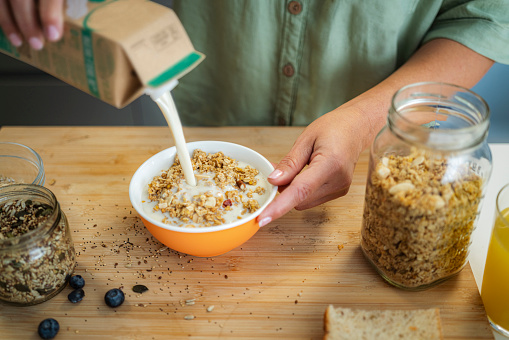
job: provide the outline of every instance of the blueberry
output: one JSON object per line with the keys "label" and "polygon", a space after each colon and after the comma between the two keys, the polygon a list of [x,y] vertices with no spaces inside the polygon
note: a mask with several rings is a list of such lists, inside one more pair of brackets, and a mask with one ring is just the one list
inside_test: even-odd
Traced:
{"label": "blueberry", "polygon": [[57,334],[59,330],[59,324],[56,320],[52,318],[49,318],[44,320],[39,324],[38,328],[38,332],[39,336],[43,339],[53,339]]}
{"label": "blueberry", "polygon": [[80,289],[77,289],[68,294],[68,300],[73,303],[76,303],[81,301],[85,295],[85,293],[83,289],[79,288]]}
{"label": "blueberry", "polygon": [[83,288],[85,285],[85,281],[81,275],[75,275],[71,277],[69,281],[69,285],[74,289],[76,289]]}
{"label": "blueberry", "polygon": [[124,293],[119,289],[115,288],[108,291],[105,295],[105,302],[108,306],[113,307],[117,307],[121,305],[124,302],[125,298]]}

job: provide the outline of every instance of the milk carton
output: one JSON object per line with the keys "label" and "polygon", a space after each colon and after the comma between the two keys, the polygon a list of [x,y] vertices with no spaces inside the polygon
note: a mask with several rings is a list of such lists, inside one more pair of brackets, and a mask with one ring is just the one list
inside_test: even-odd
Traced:
{"label": "milk carton", "polygon": [[67,0],[63,38],[57,43],[47,42],[41,51],[32,50],[26,43],[19,48],[13,47],[0,28],[0,51],[15,58],[38,68],[93,96],[118,108],[122,108],[148,90],[162,88],[170,83],[175,84],[178,79],[198,65],[206,56],[195,50],[180,21],[172,10],[156,3],[142,0],[106,0],[102,1]]}

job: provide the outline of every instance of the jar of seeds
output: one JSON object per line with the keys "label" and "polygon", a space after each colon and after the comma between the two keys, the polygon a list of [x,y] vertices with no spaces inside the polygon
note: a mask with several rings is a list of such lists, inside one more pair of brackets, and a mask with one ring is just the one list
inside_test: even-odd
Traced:
{"label": "jar of seeds", "polygon": [[366,257],[385,280],[398,287],[410,290],[419,290],[431,287],[458,273],[466,264],[473,231],[476,225],[484,189],[491,173],[491,153],[486,141],[489,124],[489,108],[482,98],[467,89],[445,83],[419,83],[404,87],[394,95],[388,115],[387,124],[377,136],[371,148],[361,235],[361,247]]}
{"label": "jar of seeds", "polygon": [[0,187],[0,300],[17,305],[31,305],[43,302],[53,297],[64,288],[75,267],[75,252],[66,216],[61,210],[56,198],[51,191],[39,185],[27,184],[15,184],[7,186]]}

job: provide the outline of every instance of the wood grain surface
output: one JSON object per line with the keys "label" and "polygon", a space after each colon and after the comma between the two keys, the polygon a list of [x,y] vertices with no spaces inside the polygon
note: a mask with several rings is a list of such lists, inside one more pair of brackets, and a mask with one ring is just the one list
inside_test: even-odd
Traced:
{"label": "wood grain surface", "polygon": [[[26,144],[36,150],[44,161],[47,187],[54,192],[68,218],[78,256],[76,272],[86,279],[84,300],[74,305],[66,299],[72,288],[66,287],[59,295],[44,303],[29,307],[18,307],[0,304],[0,339],[38,339],[37,326],[41,320],[51,317],[59,321],[61,329],[56,339],[175,339],[182,338],[205,339],[321,339],[323,335],[323,316],[327,305],[372,309],[401,309],[440,308],[443,330],[446,339],[476,339],[493,338],[471,270],[468,265],[459,275],[434,288],[420,292],[408,292],[390,286],[373,270],[363,256],[359,244],[368,157],[367,151],[363,153],[357,165],[351,188],[347,196],[306,211],[293,211],[263,228],[244,245],[222,256],[206,258],[193,257],[167,249],[146,231],[128,198],[128,186],[132,175],[143,162],[154,154],[173,145],[169,129],[162,127],[3,127],[0,131],[0,141],[11,141]],[[290,149],[302,128],[229,127],[225,128],[186,128],[185,133],[187,141],[220,140],[242,144],[259,152],[273,162],[278,162]],[[121,286],[126,295],[126,302],[113,310],[104,303],[105,291]],[[140,295],[133,292],[132,287],[137,284],[146,285],[150,290]]]}

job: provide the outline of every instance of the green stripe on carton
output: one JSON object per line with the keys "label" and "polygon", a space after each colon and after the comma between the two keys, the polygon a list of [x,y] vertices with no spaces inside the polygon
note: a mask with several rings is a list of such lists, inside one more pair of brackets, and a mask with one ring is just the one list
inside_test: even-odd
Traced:
{"label": "green stripe on carton", "polygon": [[19,57],[19,54],[12,44],[10,42],[7,37],[4,33],[2,29],[0,27],[0,50],[2,50],[6,52],[15,56],[15,57]]}
{"label": "green stripe on carton", "polygon": [[[102,4],[90,11],[85,17],[83,21],[82,38],[82,42],[84,59],[87,81],[90,93],[100,99],[100,94],[99,92],[95,66],[93,46],[93,39],[92,37],[93,29],[88,26],[88,22],[90,18],[94,13],[94,12],[111,3],[118,1],[119,0],[113,0]],[[96,2],[104,2],[102,1],[93,1]]]}
{"label": "green stripe on carton", "polygon": [[82,40],[83,52],[87,81],[90,93],[98,98],[100,98],[97,79],[96,74],[94,58],[93,44],[92,31],[88,29],[82,29]]}
{"label": "green stripe on carton", "polygon": [[202,56],[200,53],[192,52],[177,63],[166,70],[148,82],[148,85],[152,87],[157,87],[161,85],[174,78],[185,71],[192,66],[197,62],[201,60]]}

